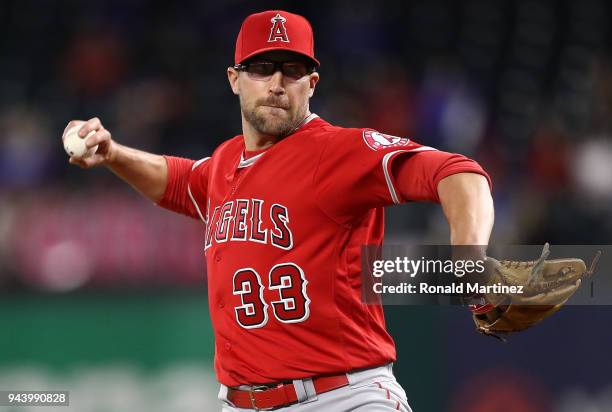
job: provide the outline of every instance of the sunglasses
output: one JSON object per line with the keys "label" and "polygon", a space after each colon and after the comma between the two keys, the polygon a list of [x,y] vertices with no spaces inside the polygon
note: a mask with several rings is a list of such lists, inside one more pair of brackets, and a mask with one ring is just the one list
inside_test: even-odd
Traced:
{"label": "sunglasses", "polygon": [[298,80],[305,76],[314,72],[316,68],[312,65],[304,62],[296,61],[281,62],[263,61],[257,61],[248,63],[235,65],[233,69],[246,72],[249,77],[254,80],[265,81],[270,79],[277,71],[281,71],[284,76],[292,80]]}

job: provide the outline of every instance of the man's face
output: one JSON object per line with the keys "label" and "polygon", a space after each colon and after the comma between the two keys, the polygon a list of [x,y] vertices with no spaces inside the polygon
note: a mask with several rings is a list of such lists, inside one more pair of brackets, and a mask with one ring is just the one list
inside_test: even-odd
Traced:
{"label": "man's face", "polygon": [[[228,76],[233,92],[239,96],[242,114],[245,120],[257,131],[261,134],[276,137],[283,137],[291,132],[306,116],[309,105],[309,99],[312,95],[319,77],[317,73],[303,70],[310,68],[308,61],[293,53],[276,51],[261,54],[249,60],[246,65],[247,71],[238,71],[233,68],[228,68]],[[277,64],[274,68],[273,63],[283,63],[283,69]]]}

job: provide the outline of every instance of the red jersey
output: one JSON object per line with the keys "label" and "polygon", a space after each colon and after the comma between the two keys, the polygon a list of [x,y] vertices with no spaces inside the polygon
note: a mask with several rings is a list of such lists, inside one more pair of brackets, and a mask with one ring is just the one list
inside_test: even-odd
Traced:
{"label": "red jersey", "polygon": [[169,168],[169,184],[161,206],[202,219],[206,223],[205,256],[208,274],[209,307],[215,334],[215,368],[219,381],[228,386],[283,381],[377,366],[394,361],[396,355],[393,341],[386,329],[381,305],[367,305],[361,302],[361,245],[381,245],[383,240],[384,216],[383,206],[402,202],[391,168],[392,159],[402,153],[436,150],[403,138],[385,135],[369,129],[350,129],[333,126],[319,118],[315,118],[264,152],[245,160],[243,135],[239,135],[221,144],[210,157],[197,162],[167,157]]}

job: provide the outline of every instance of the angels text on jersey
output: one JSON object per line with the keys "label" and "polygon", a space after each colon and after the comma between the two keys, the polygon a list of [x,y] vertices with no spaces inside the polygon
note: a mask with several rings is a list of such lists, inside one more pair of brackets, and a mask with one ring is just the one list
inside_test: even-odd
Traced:
{"label": "angels text on jersey", "polygon": [[291,250],[293,246],[293,234],[289,226],[289,212],[287,207],[277,203],[267,204],[262,199],[236,199],[230,200],[221,205],[215,207],[211,214],[210,207],[207,209],[205,251],[215,243],[232,242],[237,241],[269,244],[284,250]]}

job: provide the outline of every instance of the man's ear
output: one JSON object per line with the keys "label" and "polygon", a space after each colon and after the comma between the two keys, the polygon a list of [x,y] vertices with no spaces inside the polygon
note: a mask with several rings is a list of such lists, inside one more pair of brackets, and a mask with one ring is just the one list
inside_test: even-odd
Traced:
{"label": "man's ear", "polygon": [[239,74],[234,68],[230,67],[228,67],[227,72],[228,80],[230,84],[230,86],[232,90],[235,95],[239,95],[239,89],[238,84]]}
{"label": "man's ear", "polygon": [[315,72],[310,75],[309,83],[310,87],[309,92],[309,97],[312,97],[314,94],[315,89],[320,77],[319,78],[319,74],[316,72]]}

